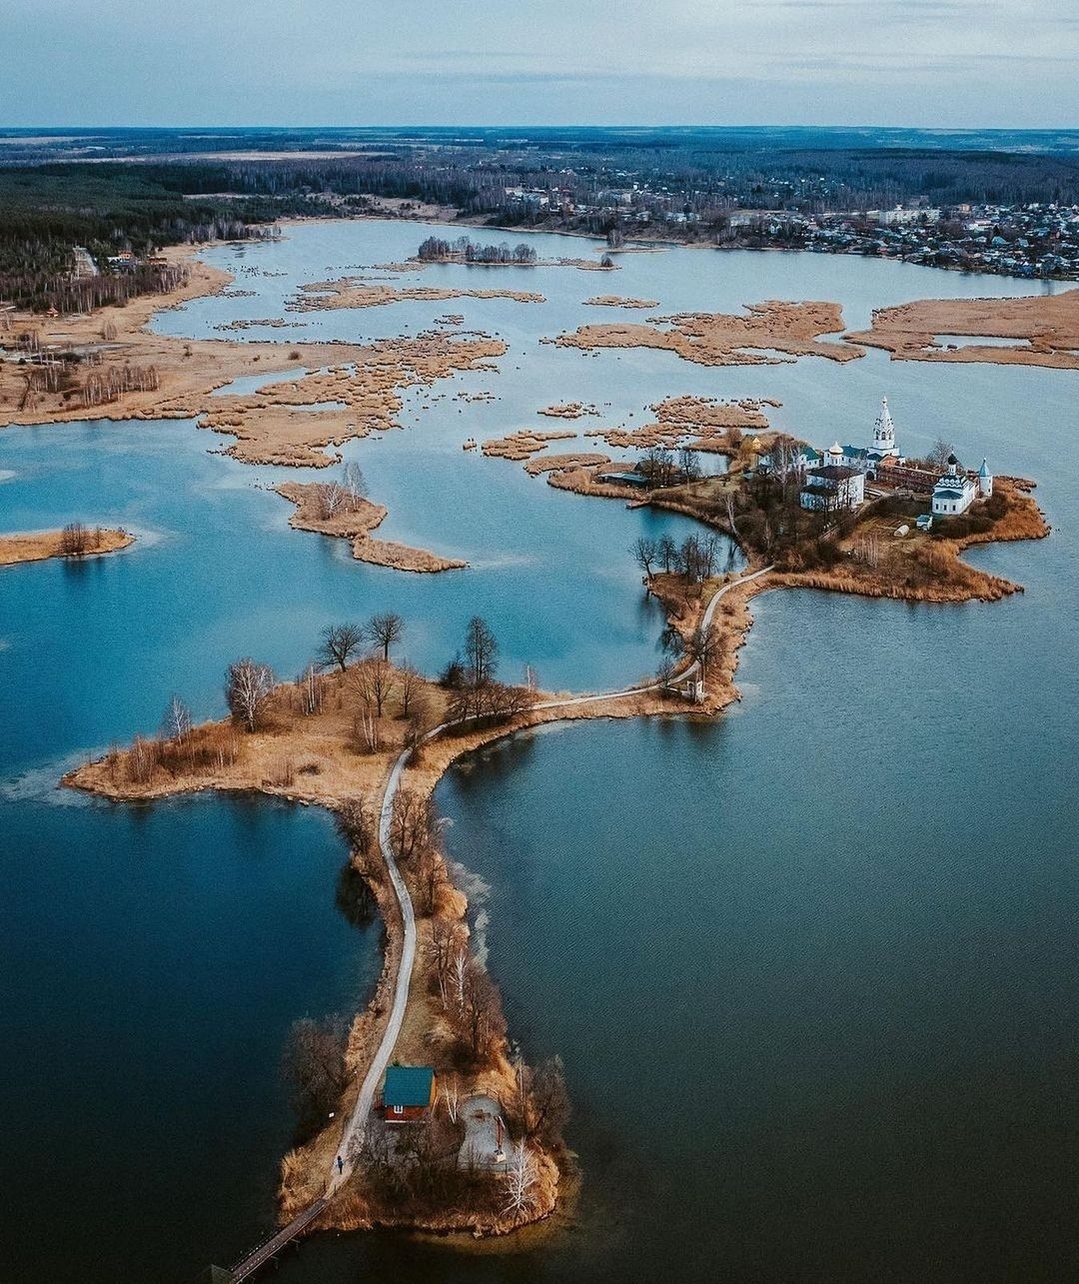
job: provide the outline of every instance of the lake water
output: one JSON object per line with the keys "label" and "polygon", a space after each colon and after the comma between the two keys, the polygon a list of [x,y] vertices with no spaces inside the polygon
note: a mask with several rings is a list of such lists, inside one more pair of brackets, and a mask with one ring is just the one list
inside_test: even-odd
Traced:
{"label": "lake water", "polygon": [[[870,309],[920,297],[1028,293],[1037,287],[861,259],[684,251],[620,256],[621,271],[430,269],[415,281],[542,290],[545,305],[467,299],[293,316],[296,337],[362,339],[419,331],[448,311],[510,343],[499,368],[408,394],[402,432],[348,446],[390,514],[380,533],[470,560],[470,571],[409,576],[354,563],[345,544],[287,530],[290,507],[266,488],[310,470],[250,468],[208,451],[228,443],[187,423],[71,425],[0,432],[0,530],[85,520],[127,524],[142,537],[130,552],[77,567],[52,563],[0,571],[0,846],[7,1039],[4,1279],[188,1281],[208,1260],[231,1261],[269,1224],[275,1168],[291,1128],[277,1065],[291,1021],[359,1005],[378,967],[378,931],[352,928],[334,906],[334,880],[345,855],[325,815],[259,800],[200,799],[126,809],[56,793],[55,779],[78,756],[154,727],[174,690],[202,717],[220,713],[223,668],[245,652],[297,673],[326,623],[392,608],[407,618],[406,652],[427,669],[445,662],[475,611],[492,621],[508,678],[532,662],[545,685],[577,690],[618,685],[653,669],[660,622],[625,551],[639,533],[688,532],[690,523],[556,492],[514,465],[461,452],[461,441],[549,424],[534,411],[554,401],[596,402],[612,422],[646,422],[652,402],[675,394],[776,397],[775,422],[817,443],[866,440],[881,395],[888,395],[903,448],[916,455],[943,434],[966,461],[1036,478],[1055,533],[1042,543],[979,550],[971,560],[1027,584],[1027,594],[996,605],[930,609],[809,594],[764,596],[739,674],[745,701],[717,724],[599,723],[516,738],[461,764],[439,787],[454,856],[485,881],[491,967],[528,1058],[562,1053],[577,1111],[569,1133],[585,1175],[574,1226],[536,1248],[491,1258],[385,1235],[316,1238],[282,1263],[282,1281],[350,1281],[378,1271],[406,1280],[845,1280],[1061,1280],[1079,1274],[1075,1221],[1076,833],[1075,607],[1079,582],[1075,373],[865,360],[706,370],[661,352],[582,353],[536,342],[569,326],[635,315],[583,305],[600,292],[662,299],[658,312],[728,309],[766,298],[842,300],[850,326],[868,323]],[[409,223],[307,224],[278,244],[210,250],[257,298],[209,298],[157,318],[162,332],[201,337],[229,320],[275,316],[299,284],[407,257],[429,230]],[[589,254],[587,242],[537,236],[539,256]],[[490,390],[497,402],[462,402],[452,394]]]}

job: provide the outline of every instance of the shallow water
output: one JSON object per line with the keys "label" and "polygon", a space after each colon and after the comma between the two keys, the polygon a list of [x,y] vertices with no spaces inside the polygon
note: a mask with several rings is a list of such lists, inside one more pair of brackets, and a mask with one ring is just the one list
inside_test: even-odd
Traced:
{"label": "shallow water", "polygon": [[[332,903],[342,851],[323,815],[273,804],[210,799],[133,809],[77,801],[50,788],[71,758],[154,727],[174,690],[202,717],[220,712],[224,665],[245,652],[297,673],[326,623],[392,608],[407,618],[406,652],[427,669],[445,662],[474,611],[492,621],[510,679],[531,662],[547,686],[613,686],[652,670],[660,621],[625,550],[640,532],[690,531],[689,522],[556,492],[515,465],[461,451],[461,442],[552,423],[534,413],[554,401],[596,402],[609,422],[648,422],[650,403],[675,394],[779,398],[774,422],[818,443],[865,440],[884,394],[911,455],[945,435],[964,460],[1036,478],[1055,533],[1046,543],[979,550],[973,561],[1027,583],[1027,594],[996,605],[932,609],[804,594],[763,597],[739,676],[746,701],[718,724],[597,724],[519,738],[462,765],[440,787],[454,855],[490,885],[490,963],[527,1056],[564,1055],[577,1112],[569,1134],[586,1174],[577,1230],[533,1252],[481,1259],[384,1235],[317,1239],[284,1262],[282,1280],[335,1282],[382,1270],[406,1280],[762,1279],[1065,1279],[1077,1272],[1073,1183],[1075,1038],[1075,720],[1078,476],[1073,372],[863,360],[707,370],[658,351],[581,353],[536,342],[569,326],[635,315],[583,307],[583,299],[607,291],[662,299],[661,312],[729,308],[766,298],[838,298],[852,327],[867,324],[870,309],[919,297],[1027,293],[1038,287],[852,258],[687,251],[621,256],[622,271],[430,269],[417,282],[542,290],[545,305],[464,299],[294,316],[300,337],[374,338],[423,329],[448,310],[510,342],[498,368],[408,394],[402,431],[348,446],[389,515],[379,533],[470,560],[471,571],[412,577],[354,563],[345,544],[287,530],[290,506],[265,488],[314,471],[246,467],[215,453],[228,441],[184,423],[71,425],[0,432],[0,529],[28,529],[78,518],[136,529],[134,549],[78,567],[52,563],[0,571],[0,852],[4,878],[4,1007],[13,1035],[3,1100],[14,1278],[188,1281],[205,1261],[235,1257],[271,1218],[274,1168],[290,1129],[276,1062],[290,1021],[359,1003],[377,967],[377,939],[347,926]],[[209,298],[159,316],[161,331],[201,337],[228,320],[274,315],[299,284],[408,256],[429,230],[414,224],[307,224],[280,244],[214,249],[211,261],[286,273],[237,279],[256,299]],[[540,256],[589,254],[587,242],[539,237]],[[34,1197],[42,1181],[73,1192],[64,1205]],[[106,1249],[83,1252],[83,1234],[107,1225]],[[461,403],[453,394],[483,389],[498,401]]]}

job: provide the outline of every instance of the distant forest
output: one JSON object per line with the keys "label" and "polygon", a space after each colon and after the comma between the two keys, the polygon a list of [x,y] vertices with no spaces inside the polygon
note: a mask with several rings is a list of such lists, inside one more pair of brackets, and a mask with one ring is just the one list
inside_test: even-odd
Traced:
{"label": "distant forest", "polygon": [[[298,213],[348,217],[381,198],[437,206],[478,224],[606,234],[618,225],[617,204],[631,198],[633,210],[655,211],[664,235],[707,240],[726,228],[733,210],[768,210],[812,214],[887,208],[910,202],[945,208],[959,205],[1079,204],[1079,142],[1071,137],[1045,136],[1042,150],[1008,151],[984,144],[976,150],[909,144],[914,134],[901,134],[903,144],[852,146],[852,131],[526,130],[509,139],[503,131],[388,131],[229,133],[192,136],[164,131],[73,132],[55,142],[0,149],[0,156],[21,160],[0,166],[0,301],[59,310],[126,297],[161,285],[148,264],[73,282],[76,246],[84,247],[100,268],[121,250],[130,249],[142,260],[149,250],[169,244],[261,236],[276,218]],[[71,160],[90,151],[132,159]],[[682,227],[661,220],[667,210],[683,215]],[[214,146],[230,148],[218,158],[198,153]]]}

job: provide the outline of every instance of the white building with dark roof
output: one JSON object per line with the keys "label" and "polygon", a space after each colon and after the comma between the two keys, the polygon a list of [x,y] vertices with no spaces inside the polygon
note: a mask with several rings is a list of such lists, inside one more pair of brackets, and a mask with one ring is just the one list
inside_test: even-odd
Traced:
{"label": "white building with dark roof", "polygon": [[[933,516],[956,516],[965,512],[979,495],[979,486],[973,478],[960,471],[956,457],[953,453],[948,459],[948,470],[938,481],[932,494],[931,509]],[[991,477],[989,483],[991,489]]]}

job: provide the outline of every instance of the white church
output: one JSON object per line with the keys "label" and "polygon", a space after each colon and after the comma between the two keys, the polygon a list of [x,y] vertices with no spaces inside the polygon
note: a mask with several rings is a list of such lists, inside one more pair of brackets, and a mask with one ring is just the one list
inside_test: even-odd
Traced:
{"label": "white church", "polygon": [[806,480],[799,502],[808,509],[855,508],[863,502],[865,481],[878,480],[897,487],[909,487],[917,493],[931,494],[931,514],[940,517],[962,515],[976,500],[989,498],[993,492],[993,477],[984,458],[977,476],[962,471],[954,454],[950,455],[944,475],[938,477],[921,469],[908,468],[897,444],[895,428],[885,397],[874,425],[872,443],[865,447],[835,443],[822,453],[807,445],[798,460]]}

